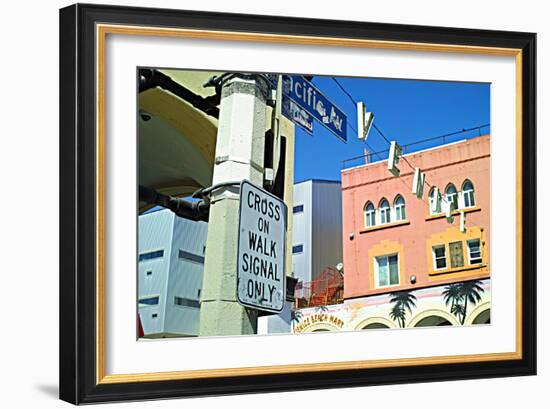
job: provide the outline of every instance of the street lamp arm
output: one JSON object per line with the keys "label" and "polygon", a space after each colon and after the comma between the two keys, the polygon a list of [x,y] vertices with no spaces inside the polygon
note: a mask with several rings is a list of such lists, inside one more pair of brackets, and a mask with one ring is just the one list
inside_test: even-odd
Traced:
{"label": "street lamp arm", "polygon": [[201,200],[194,202],[179,198],[175,198],[171,196],[165,195],[151,188],[140,185],[139,188],[139,200],[151,204],[166,208],[174,212],[179,217],[180,217],[195,221],[203,221],[208,222],[210,205],[207,201]]}

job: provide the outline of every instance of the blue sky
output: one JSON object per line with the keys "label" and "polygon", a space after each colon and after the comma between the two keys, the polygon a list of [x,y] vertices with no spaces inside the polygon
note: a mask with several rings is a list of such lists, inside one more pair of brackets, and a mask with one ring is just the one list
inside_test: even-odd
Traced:
{"label": "blue sky", "polygon": [[[476,83],[360,78],[336,77],[339,82],[354,99],[365,102],[368,110],[375,114],[375,123],[388,139],[397,141],[401,145],[463,129],[467,129],[490,123],[490,83]],[[314,132],[312,137],[296,125],[295,162],[295,182],[313,178],[339,180],[343,161],[364,154],[365,143],[357,139],[356,132],[349,127],[357,128],[356,108],[350,99],[338,86],[331,77],[315,76],[312,81],[321,92],[346,113],[348,122],[348,140],[345,144],[318,123],[314,121]],[[372,128],[366,143],[376,151],[388,150],[388,143]],[[480,135],[478,131],[473,131],[445,139],[447,143]],[[406,152],[430,148],[443,143],[442,139],[418,145]],[[490,128],[483,128],[482,134],[487,134]],[[359,165],[358,160],[347,165]]]}

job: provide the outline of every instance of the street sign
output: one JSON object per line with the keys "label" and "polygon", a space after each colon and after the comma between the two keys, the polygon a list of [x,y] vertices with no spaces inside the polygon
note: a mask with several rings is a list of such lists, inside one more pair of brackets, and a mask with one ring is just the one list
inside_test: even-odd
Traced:
{"label": "street sign", "polygon": [[[341,110],[326,97],[310,82],[300,75],[287,75],[282,75],[283,85],[283,115],[298,125],[311,134],[313,130],[313,118],[314,118],[340,139],[347,143],[347,118],[344,112]],[[277,74],[267,74],[267,78],[276,89],[277,82]]]}
{"label": "street sign", "polygon": [[247,307],[272,312],[281,312],[284,306],[286,295],[286,285],[285,262],[287,211],[285,203],[273,195],[247,181],[242,181],[240,191],[239,230],[237,260],[237,299],[240,304]]}
{"label": "street sign", "polygon": [[296,75],[283,75],[283,94],[288,96],[301,107],[341,140],[347,143],[347,118],[344,112],[342,111],[319,91],[311,82],[307,81],[304,77]]}
{"label": "street sign", "polygon": [[313,119],[308,112],[303,109],[294,102],[287,96],[283,96],[282,114],[294,123],[298,125],[308,133],[312,136],[313,130]]}

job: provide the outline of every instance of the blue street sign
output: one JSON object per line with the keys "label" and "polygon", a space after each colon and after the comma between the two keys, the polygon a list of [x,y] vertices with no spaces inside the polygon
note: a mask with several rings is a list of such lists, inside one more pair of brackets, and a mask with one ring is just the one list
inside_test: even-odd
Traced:
{"label": "blue street sign", "polygon": [[298,125],[308,133],[312,136],[313,130],[313,119],[308,112],[303,109],[294,102],[289,97],[283,96],[282,114],[294,123]]}
{"label": "blue street sign", "polygon": [[[347,118],[344,112],[342,111],[319,91],[312,83],[306,80],[303,76],[295,75],[283,75],[283,111],[285,106],[284,97],[289,97],[295,104],[296,108],[289,104],[290,110],[289,109],[290,116],[284,113],[285,116],[311,133],[312,129],[312,124],[311,117],[314,118],[344,142],[347,142]],[[277,78],[277,74],[267,74],[268,78],[276,88]]]}
{"label": "blue street sign", "polygon": [[283,94],[287,95],[295,102],[304,109],[319,122],[339,138],[345,142],[347,141],[347,117],[340,109],[327,98],[310,82],[301,76],[294,75],[290,76],[283,75]]}

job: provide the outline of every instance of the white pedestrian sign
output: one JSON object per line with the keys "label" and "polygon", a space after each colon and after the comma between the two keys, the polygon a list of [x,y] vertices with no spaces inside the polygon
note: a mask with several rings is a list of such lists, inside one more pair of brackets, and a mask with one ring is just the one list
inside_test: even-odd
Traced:
{"label": "white pedestrian sign", "polygon": [[237,262],[237,298],[239,303],[244,306],[271,312],[281,312],[284,306],[286,295],[286,286],[285,263],[287,209],[285,203],[275,196],[247,181],[242,181],[240,191],[239,232]]}

